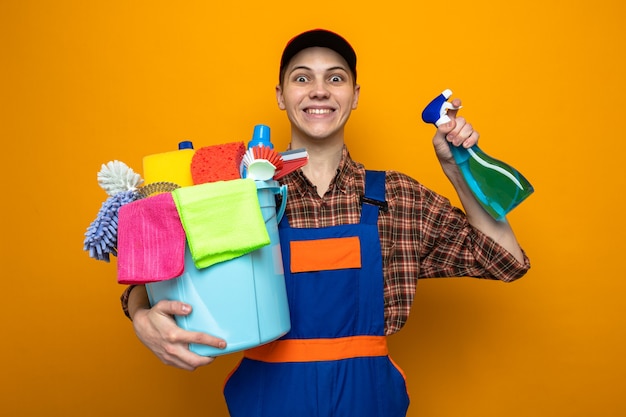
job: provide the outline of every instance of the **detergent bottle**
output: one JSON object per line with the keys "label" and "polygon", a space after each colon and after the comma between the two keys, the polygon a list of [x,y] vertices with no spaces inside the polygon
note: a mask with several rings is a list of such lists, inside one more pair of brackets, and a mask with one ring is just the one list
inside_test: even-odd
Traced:
{"label": "detergent bottle", "polygon": [[[486,154],[477,145],[467,148],[449,143],[453,157],[472,193],[484,209],[496,220],[503,220],[508,213],[534,192],[534,188],[521,173],[509,165]],[[422,113],[422,118],[424,122],[433,124],[437,127],[450,121],[447,110],[456,108],[451,103],[447,101],[452,94],[451,90],[447,89],[429,103]]]}
{"label": "detergent bottle", "polygon": [[260,145],[268,147],[273,150],[274,146],[271,141],[271,134],[270,127],[266,125],[260,124],[255,126],[254,127],[252,139],[248,143],[248,148],[252,148],[252,147]]}
{"label": "detergent bottle", "polygon": [[181,187],[193,185],[190,167],[192,158],[195,152],[192,141],[181,141],[178,145],[178,150],[144,156],[143,161],[144,180],[145,184],[161,182],[171,182]]}

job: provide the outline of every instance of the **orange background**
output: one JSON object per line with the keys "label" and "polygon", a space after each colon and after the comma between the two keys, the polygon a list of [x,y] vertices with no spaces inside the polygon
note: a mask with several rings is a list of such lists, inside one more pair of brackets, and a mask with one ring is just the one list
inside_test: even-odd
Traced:
{"label": "orange background", "polygon": [[222,381],[239,359],[238,353],[221,358],[209,367],[191,373],[164,366],[141,345],[120,310],[114,263],[95,262],[82,251],[83,234],[107,196],[95,181],[100,165],[116,158],[141,171],[141,156],[173,149],[179,140],[190,139],[198,146],[249,140],[254,124],[270,124],[276,146],[286,147],[289,123],[276,106],[274,94],[279,56],[285,42],[294,34],[313,27],[326,27],[344,34],[359,52],[360,105],[349,125],[347,140],[353,157],[374,169],[394,168],[406,172],[442,194],[453,195],[435,160],[430,141],[434,129],[419,121],[422,106],[446,87],[465,101],[463,113],[481,133],[481,148],[519,168],[533,183],[537,192],[509,216],[534,266],[526,277],[512,285],[470,279],[422,280],[408,326],[390,340],[393,357],[407,373],[412,401],[409,416],[626,416],[624,344],[626,337],[623,297],[626,287],[624,266],[624,119],[626,30],[624,24],[626,6],[619,0],[576,1],[534,0],[523,2],[480,0],[464,2],[388,2],[384,5],[352,0],[337,3],[168,1],[5,0],[0,3],[0,116],[1,152],[3,296],[0,407],[6,416],[115,416],[227,415],[221,393]]}

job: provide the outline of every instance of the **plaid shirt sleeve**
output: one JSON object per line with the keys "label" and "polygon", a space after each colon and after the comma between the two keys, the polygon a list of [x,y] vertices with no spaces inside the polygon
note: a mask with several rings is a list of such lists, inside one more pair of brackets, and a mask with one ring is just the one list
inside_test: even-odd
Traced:
{"label": "plaid shirt sleeve", "polygon": [[386,330],[389,335],[399,330],[406,322],[413,299],[418,278],[453,277],[479,277],[510,282],[524,275],[530,266],[528,259],[521,263],[512,255],[490,238],[472,227],[461,210],[452,206],[447,199],[425,187],[410,177],[394,171],[388,171],[386,177],[386,196],[389,206],[389,211],[380,215],[379,224],[385,269],[385,286]]}

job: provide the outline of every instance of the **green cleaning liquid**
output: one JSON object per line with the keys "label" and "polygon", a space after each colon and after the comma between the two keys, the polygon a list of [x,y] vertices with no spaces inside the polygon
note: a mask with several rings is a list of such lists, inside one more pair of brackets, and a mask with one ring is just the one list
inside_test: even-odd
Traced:
{"label": "green cleaning liquid", "polygon": [[[465,180],[476,199],[489,214],[497,220],[501,220],[514,208],[534,192],[534,188],[519,171],[509,165],[486,154],[476,145],[470,148],[457,147],[449,143],[452,154]],[[451,120],[446,113],[448,109],[458,109],[446,100],[453,94],[450,90],[446,90],[429,103],[422,113],[422,119],[427,123],[431,123],[439,126]]]}
{"label": "green cleaning liquid", "polygon": [[501,220],[514,208],[533,193],[534,189],[527,179],[518,171],[509,165],[488,155],[476,145],[468,149],[451,146],[451,150],[464,178],[475,197],[484,209],[497,220]]}

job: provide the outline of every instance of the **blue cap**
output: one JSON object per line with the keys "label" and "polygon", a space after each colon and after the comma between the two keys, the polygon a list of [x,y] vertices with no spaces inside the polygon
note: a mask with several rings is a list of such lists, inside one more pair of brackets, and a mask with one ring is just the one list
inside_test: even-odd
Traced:
{"label": "blue cap", "polygon": [[194,149],[192,141],[181,141],[180,143],[179,141],[178,148],[179,150],[188,149]]}
{"label": "blue cap", "polygon": [[259,124],[254,127],[253,137],[248,144],[248,149],[255,146],[262,145],[268,147],[272,149],[275,148],[271,142],[271,137],[270,128],[265,125]]}

